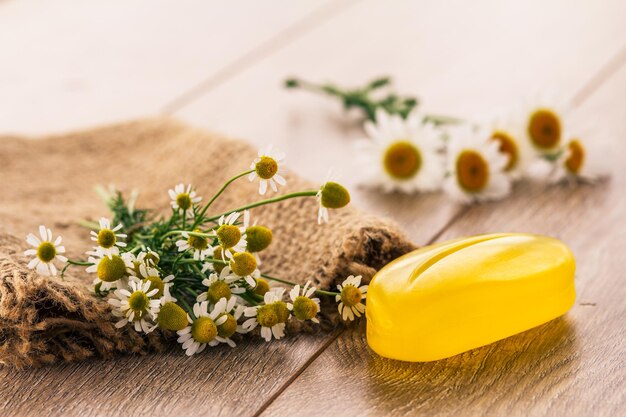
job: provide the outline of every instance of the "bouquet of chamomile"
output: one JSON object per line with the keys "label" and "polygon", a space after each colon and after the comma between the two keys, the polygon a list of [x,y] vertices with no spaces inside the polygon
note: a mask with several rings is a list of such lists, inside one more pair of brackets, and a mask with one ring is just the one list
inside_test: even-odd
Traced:
{"label": "bouquet of chamomile", "polygon": [[[115,327],[131,326],[137,332],[149,333],[158,328],[178,332],[178,341],[188,356],[201,352],[208,346],[224,344],[234,347],[233,337],[236,333],[245,334],[260,326],[260,336],[267,341],[283,338],[288,320],[319,322],[320,296],[335,297],[342,320],[349,321],[362,316],[367,286],[361,286],[361,277],[350,276],[334,291],[326,291],[311,286],[310,281],[303,285],[261,273],[259,254],[272,243],[272,231],[267,227],[251,223],[250,212],[254,208],[294,198],[316,198],[319,204],[317,223],[328,222],[329,209],[340,209],[350,202],[350,193],[338,182],[326,181],[319,189],[296,192],[262,200],[221,213],[209,214],[211,206],[232,183],[243,177],[259,182],[259,194],[265,195],[269,186],[275,193],[285,183],[283,163],[285,155],[271,147],[259,152],[248,170],[227,180],[205,205],[191,185],[179,184],[169,191],[171,210],[169,216],[156,218],[149,211],[135,208],[136,192],[126,200],[119,191],[99,189],[112,213],[112,219],[101,218],[98,223],[89,222],[91,238],[95,245],[87,254],[87,260],[67,259],[61,236],[54,239],[51,230],[42,225],[37,236],[31,233],[26,240],[31,247],[24,255],[33,257],[27,266],[43,275],[57,275],[57,265],[62,264],[61,277],[69,266],[87,267],[86,271],[96,275],[93,290],[96,296],[107,297],[114,316],[119,317]],[[271,288],[268,281],[278,281],[282,286]],[[291,287],[287,295],[285,285]]]}
{"label": "bouquet of chamomile", "polygon": [[522,105],[512,106],[504,112],[472,120],[462,120],[454,117],[422,113],[416,97],[399,95],[390,90],[391,77],[373,79],[362,88],[343,88],[331,83],[317,84],[294,78],[286,80],[286,88],[299,88],[330,96],[340,101],[346,110],[359,110],[364,117],[363,129],[368,137],[355,142],[354,159],[358,164],[362,186],[380,189],[386,192],[399,192],[409,194],[443,191],[453,200],[466,204],[504,198],[510,195],[514,184],[521,180],[529,180],[545,184],[567,184],[592,183],[606,176],[602,168],[598,150],[593,148],[594,141],[586,139],[588,129],[583,128],[571,117],[572,107],[568,101],[547,95],[538,96]]}

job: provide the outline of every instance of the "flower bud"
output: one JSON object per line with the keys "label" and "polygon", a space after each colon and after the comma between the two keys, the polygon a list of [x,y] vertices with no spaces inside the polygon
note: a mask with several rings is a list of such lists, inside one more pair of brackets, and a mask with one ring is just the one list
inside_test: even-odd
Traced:
{"label": "flower bud", "polygon": [[251,275],[256,269],[257,265],[255,257],[251,254],[247,252],[243,252],[239,253],[235,253],[232,260],[230,262],[230,267],[233,272],[237,275],[241,277]]}
{"label": "flower bud", "polygon": [[109,282],[114,282],[122,278],[126,275],[126,264],[120,256],[116,255],[112,255],[112,257],[104,256],[100,261],[97,268],[97,274],[98,278],[102,281]]}
{"label": "flower bud", "polygon": [[162,279],[158,276],[149,276],[144,279],[144,282],[150,282],[150,286],[148,291],[155,289],[159,290],[158,291],[154,296],[155,298],[159,298],[163,295],[164,287],[164,283]]}
{"label": "flower bud", "polygon": [[259,252],[267,248],[271,244],[273,236],[272,232],[269,228],[262,226],[251,226],[246,229],[247,251],[254,253],[255,252]]}
{"label": "flower bud", "polygon": [[188,325],[187,314],[182,308],[173,302],[166,302],[161,308],[157,317],[158,326],[164,329],[176,331],[184,329]]}
{"label": "flower bud", "polygon": [[230,299],[231,295],[232,295],[230,287],[225,281],[221,280],[217,280],[210,285],[207,291],[207,299],[210,303],[215,304],[222,298]]}
{"label": "flower bud", "polygon": [[257,278],[256,281],[257,284],[253,291],[256,294],[263,296],[269,291],[269,284],[267,280],[261,278]]}
{"label": "flower bud", "polygon": [[341,185],[335,182],[327,182],[320,188],[321,194],[321,205],[327,208],[336,209],[344,207],[350,202],[350,195],[347,189]]}

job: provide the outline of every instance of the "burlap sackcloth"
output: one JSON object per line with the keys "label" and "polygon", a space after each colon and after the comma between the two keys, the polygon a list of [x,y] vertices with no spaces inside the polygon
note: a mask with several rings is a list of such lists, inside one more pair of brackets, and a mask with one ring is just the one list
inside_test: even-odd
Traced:
{"label": "burlap sackcloth", "polygon": [[[85,258],[84,252],[92,246],[87,230],[77,225],[79,219],[96,219],[110,214],[93,190],[96,185],[114,184],[127,195],[134,187],[141,192],[136,206],[154,209],[156,213],[169,210],[167,190],[180,182],[193,184],[206,201],[228,178],[248,168],[257,151],[248,144],[189,127],[171,120],[144,120],[34,140],[15,137],[0,137],[0,363],[16,367],[45,365],[58,361],[76,361],[91,357],[109,358],[117,354],[162,351],[172,338],[170,333],[156,331],[147,336],[138,334],[129,327],[116,330],[107,302],[90,294],[87,286],[95,276],[84,273],[82,267],[72,267],[63,281],[58,277],[41,277],[26,268],[27,260],[22,254],[26,247],[24,237],[42,223],[53,229],[53,235],[62,235],[70,258]],[[349,207],[331,212],[331,223],[319,227],[316,223],[317,206],[314,198],[292,200],[252,210],[252,218],[273,229],[274,243],[262,254],[263,272],[300,282],[311,280],[319,287],[329,288],[350,274],[361,274],[367,282],[378,268],[415,247],[393,225]],[[244,178],[235,182],[211,209],[215,214],[259,199],[257,183],[250,183]],[[310,184],[288,171],[288,185],[279,192],[318,188],[319,184]],[[287,327],[292,332],[300,331],[301,327],[294,325]]]}

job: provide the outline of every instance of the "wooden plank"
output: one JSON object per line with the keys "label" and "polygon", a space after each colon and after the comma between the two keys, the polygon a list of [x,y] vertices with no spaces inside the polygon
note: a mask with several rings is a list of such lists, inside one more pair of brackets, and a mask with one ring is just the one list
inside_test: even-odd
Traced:
{"label": "wooden plank", "polygon": [[213,349],[205,355],[199,355],[189,358],[181,354],[180,348],[174,348],[166,354],[141,357],[126,357],[108,361],[96,361],[20,371],[0,368],[0,415],[91,416],[114,415],[129,416],[146,415],[213,416],[250,415],[262,400],[269,397],[291,375],[296,372],[306,359],[321,347],[328,335],[315,335],[303,335],[288,338],[278,343],[266,343],[260,340],[242,342],[236,349]]}
{"label": "wooden plank", "polygon": [[[419,92],[424,96],[424,110],[467,117],[504,105],[511,106],[537,86],[559,90],[570,96],[620,47],[623,40],[623,27],[620,17],[626,13],[626,3],[619,1],[604,3],[601,7],[590,3],[576,4],[563,0],[552,2],[526,2],[516,5],[490,1],[477,2],[395,2],[393,6],[372,0],[355,4],[350,10],[322,23],[310,33],[212,90],[174,115],[192,123],[249,140],[259,145],[274,143],[287,152],[289,165],[308,178],[322,181],[330,168],[352,189],[355,204],[376,214],[393,218],[405,227],[409,236],[420,243],[428,242],[458,211],[459,207],[438,195],[407,196],[391,195],[381,198],[379,193],[360,190],[355,186],[360,171],[353,158],[352,139],[364,135],[355,119],[346,121],[337,104],[309,93],[288,91],[280,88],[286,76],[297,75],[313,80],[328,79],[349,85],[360,83],[380,74],[394,74],[402,92]],[[567,9],[568,24],[556,27],[554,18]]]}
{"label": "wooden plank", "polygon": [[[77,415],[128,413],[164,414],[181,413],[188,415],[214,413],[252,414],[269,397],[282,390],[323,348],[329,339],[301,337],[276,344],[246,347],[228,353],[202,356],[190,362],[177,352],[170,355],[120,359],[112,362],[94,362],[18,373],[19,382],[2,391],[5,407],[35,414],[50,406],[54,414]],[[362,43],[356,51],[352,39],[364,39],[363,28],[378,22],[377,15],[388,16],[383,22],[390,38],[416,31],[423,37],[421,44],[424,49],[432,24],[422,29],[401,17],[414,6],[404,2],[399,12],[387,12],[371,2],[371,12],[359,7],[341,16],[302,39],[299,47],[288,48],[256,66],[252,79],[245,71],[227,83],[227,89],[218,87],[211,91],[211,109],[203,110],[195,122],[210,114],[209,127],[248,137],[261,143],[272,141],[282,145],[292,157],[290,165],[312,178],[322,178],[326,170],[319,161],[328,161],[336,165],[349,160],[349,144],[338,142],[355,129],[352,125],[340,127],[328,120],[327,101],[304,96],[289,95],[276,87],[283,77],[293,72],[314,77],[339,75],[347,82],[362,67],[371,67],[378,72],[382,63],[403,72],[401,76],[431,85],[436,79],[432,73],[441,69],[434,66],[428,69],[430,77],[416,70],[431,57],[416,47],[407,58],[409,48],[403,44],[403,50],[380,43],[368,47]],[[391,214],[406,223],[413,238],[421,242],[427,241],[448,222],[459,207],[441,204],[443,200],[436,196],[415,199],[393,195],[377,212]],[[589,59],[563,78],[563,88],[573,88],[581,82],[580,76],[599,63],[599,57],[612,46],[613,26],[607,25],[599,34],[608,37],[589,54]],[[441,79],[430,88],[440,89],[444,98],[440,105],[462,114],[463,107],[454,108],[459,79],[453,84]],[[523,80],[540,79],[547,83],[557,82],[559,66],[556,71],[534,74]],[[573,57],[581,51],[576,44],[566,44],[562,53],[566,64],[574,62]],[[434,13],[419,17],[414,13],[409,16],[424,22],[444,16],[444,10],[434,3]],[[580,31],[582,10],[574,14],[570,35]],[[3,380],[16,380],[14,371],[1,370]],[[458,68],[453,55],[446,57],[448,66]],[[526,89],[520,82],[512,93],[518,94]],[[468,10],[459,4],[458,19]],[[538,62],[529,59],[524,66],[536,67]],[[538,40],[547,33],[545,29],[535,32]],[[296,111],[288,111],[295,103],[302,103]],[[298,66],[282,66],[286,62],[298,62]],[[38,406],[32,398],[46,398]],[[344,44],[334,46],[333,41],[341,38]],[[314,145],[309,141],[319,137],[324,138]],[[377,40],[377,34],[371,31],[368,36]]]}
{"label": "wooden plank", "polygon": [[594,186],[541,188],[526,185],[519,187],[511,198],[501,202],[472,207],[443,234],[441,240],[467,235],[500,231],[531,232],[559,237],[571,247],[577,259],[577,303],[567,315],[539,327],[490,345],[444,360],[427,363],[407,363],[381,358],[368,349],[363,329],[353,329],[340,336],[267,410],[266,415],[285,415],[298,403],[298,415],[334,414],[399,416],[416,414],[433,415],[580,415],[613,416],[624,412],[626,389],[624,359],[626,355],[623,320],[626,313],[626,290],[623,284],[623,251],[626,246],[626,200],[624,193],[626,178],[623,168],[626,161],[626,142],[619,139],[626,135],[626,123],[621,105],[622,93],[626,88],[626,58],[620,70],[582,105],[573,116],[583,119],[597,120],[592,146],[600,151],[606,168],[613,174],[610,181]]}
{"label": "wooden plank", "polygon": [[291,34],[291,38],[300,35],[292,29],[313,24],[342,7],[343,2],[305,0],[296,2],[247,0],[235,3],[229,2],[197,0],[184,2],[141,0],[130,2],[76,2],[69,0],[46,2],[24,0],[0,3],[0,49],[3,55],[0,70],[0,126],[4,133],[48,133],[154,114],[185,91],[225,69],[232,71],[238,66],[249,64],[240,60],[265,45],[275,46],[293,39],[283,37],[283,33]]}

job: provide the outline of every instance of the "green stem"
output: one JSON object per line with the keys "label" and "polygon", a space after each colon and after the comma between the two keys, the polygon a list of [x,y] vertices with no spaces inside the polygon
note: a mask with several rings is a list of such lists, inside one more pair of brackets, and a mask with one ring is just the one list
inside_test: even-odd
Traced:
{"label": "green stem", "polygon": [[70,259],[68,259],[66,264],[62,269],[60,273],[61,280],[62,279],[64,279],[64,275],[66,271],[71,265],[80,266],[91,266],[94,264],[90,262],[78,261],[74,261]]}
{"label": "green stem", "polygon": [[218,219],[222,216],[225,216],[234,212],[238,212],[246,210],[264,205],[286,200],[291,198],[304,197],[309,197],[316,196],[318,192],[317,190],[313,190],[309,191],[305,191],[292,193],[268,199],[263,200],[240,207],[220,214],[206,219],[209,221],[213,221]]}
{"label": "green stem", "polygon": [[293,286],[298,285],[297,283],[282,279],[277,278],[266,274],[261,274],[261,276],[270,280]]}
{"label": "green stem", "polygon": [[323,295],[332,296],[340,295],[340,293],[330,291],[320,290],[316,290],[316,293]]}
{"label": "green stem", "polygon": [[[335,97],[341,100],[346,108],[356,107],[361,109],[369,120],[376,121],[376,110],[380,108],[391,114],[397,114],[406,118],[417,105],[419,101],[414,97],[402,97],[392,92],[382,99],[376,99],[370,94],[375,90],[385,87],[390,87],[392,82],[391,77],[381,77],[371,81],[365,86],[361,88],[351,89],[342,88],[330,83],[322,84],[313,83],[309,81],[296,78],[287,79],[285,83],[287,88],[300,88],[306,91],[325,94]],[[438,125],[459,124],[464,122],[460,118],[438,115],[425,115],[423,120]]]}
{"label": "green stem", "polygon": [[[293,286],[298,285],[297,283],[267,275],[268,274],[261,274],[261,276],[270,280],[274,281]],[[317,289],[316,288],[316,293],[323,295],[334,296],[339,295],[339,293]]]}
{"label": "green stem", "polygon": [[178,234],[186,233],[192,236],[209,238],[214,236],[210,235],[207,233],[199,232],[195,232],[184,230],[174,230],[166,233],[162,236],[162,240],[163,239],[171,235]]}
{"label": "green stem", "polygon": [[259,305],[259,303],[252,297],[247,293],[243,293],[239,295],[249,303],[254,306]]}
{"label": "green stem", "polygon": [[187,249],[179,254],[174,261],[171,268],[173,274],[174,272],[175,274],[175,269],[178,263],[182,258],[189,250],[190,249]]}
{"label": "green stem", "polygon": [[188,305],[187,301],[183,298],[182,293],[180,297],[178,300],[183,306],[186,310],[189,315],[193,315],[193,311],[189,304]]}
{"label": "green stem", "polygon": [[432,123],[436,125],[441,125],[460,124],[464,123],[464,120],[456,117],[441,115],[424,115],[424,120],[428,122]]}
{"label": "green stem", "polygon": [[80,261],[76,261],[69,259],[67,261],[68,264],[80,266],[90,266],[94,265],[94,264],[90,262]]}
{"label": "green stem", "polygon": [[217,263],[224,264],[226,265],[229,264],[229,261],[226,261],[221,259],[209,258],[205,258],[205,262],[206,261],[213,263]]}
{"label": "green stem", "polygon": [[201,212],[196,217],[196,219],[192,228],[193,229],[201,222],[206,212],[211,205],[225,190],[231,183],[240,178],[255,171],[253,170],[248,170],[237,175],[227,180],[224,184],[220,189],[203,208]]}
{"label": "green stem", "polygon": [[76,223],[80,226],[90,229],[94,230],[98,230],[100,226],[98,225],[100,224],[94,221],[82,220],[80,220]]}

